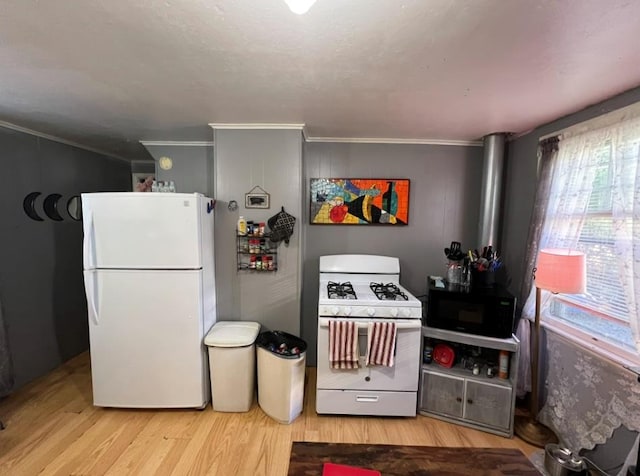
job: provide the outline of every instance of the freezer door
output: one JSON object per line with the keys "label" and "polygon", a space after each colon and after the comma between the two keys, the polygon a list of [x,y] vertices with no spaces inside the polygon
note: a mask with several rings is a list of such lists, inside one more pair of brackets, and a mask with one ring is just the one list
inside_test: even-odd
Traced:
{"label": "freezer door", "polygon": [[213,213],[201,213],[201,209],[207,207],[208,200],[201,195],[195,194],[161,193],[135,193],[116,192],[82,194],[84,243],[84,269],[197,269],[202,267],[202,252],[201,247],[202,219],[211,220],[205,225],[212,227]]}
{"label": "freezer door", "polygon": [[89,318],[91,364],[94,405],[109,407],[166,408],[201,408],[209,399],[208,361],[203,342],[205,331],[202,322],[202,271],[157,271],[99,270],[85,272]]}

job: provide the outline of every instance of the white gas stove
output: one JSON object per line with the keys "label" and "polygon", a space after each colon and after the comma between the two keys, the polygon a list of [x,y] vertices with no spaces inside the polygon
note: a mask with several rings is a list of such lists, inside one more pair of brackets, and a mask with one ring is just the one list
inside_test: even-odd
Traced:
{"label": "white gas stove", "polygon": [[[320,256],[317,386],[316,411],[320,413],[367,415],[416,416],[421,342],[421,325],[422,307],[421,302],[399,283],[400,268],[398,258],[372,255],[351,254]],[[330,320],[353,321],[357,324],[359,345],[359,368],[346,370],[330,368],[328,355],[329,341],[328,329]],[[368,324],[374,322],[394,322],[397,329],[395,356],[394,367],[366,366],[366,357]]]}
{"label": "white gas stove", "polygon": [[321,275],[319,295],[319,314],[325,316],[392,318],[421,318],[421,302],[397,282],[397,276],[365,274],[361,275],[335,274],[331,273],[330,275]]}

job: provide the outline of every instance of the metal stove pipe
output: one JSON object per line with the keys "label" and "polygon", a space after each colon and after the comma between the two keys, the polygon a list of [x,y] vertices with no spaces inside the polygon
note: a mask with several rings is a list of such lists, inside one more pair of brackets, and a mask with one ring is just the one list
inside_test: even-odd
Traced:
{"label": "metal stove pipe", "polygon": [[500,207],[501,203],[503,171],[504,165],[504,155],[506,139],[506,133],[494,133],[484,137],[484,146],[482,184],[479,218],[478,241],[477,246],[486,246],[490,245],[497,249],[499,244]]}

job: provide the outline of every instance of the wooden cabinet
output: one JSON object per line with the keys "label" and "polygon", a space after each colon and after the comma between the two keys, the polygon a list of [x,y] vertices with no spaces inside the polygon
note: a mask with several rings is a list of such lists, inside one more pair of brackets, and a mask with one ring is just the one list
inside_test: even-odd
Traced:
{"label": "wooden cabinet", "polygon": [[421,385],[420,407],[421,411],[430,412],[455,418],[463,418],[463,403],[465,379],[444,374],[427,369],[423,369]]}
{"label": "wooden cabinet", "polygon": [[503,386],[482,382],[478,382],[470,379],[465,381],[466,385],[464,397],[464,403],[465,407],[464,418],[469,421],[496,428],[508,430],[510,426],[512,410],[510,411],[511,400],[514,390]]}
{"label": "wooden cabinet", "polygon": [[[515,405],[515,392],[517,380],[517,363],[519,356],[519,342],[515,336],[507,339],[500,339],[432,328],[423,327],[423,346],[444,344],[454,349],[456,353],[455,363],[451,368],[447,368],[434,361],[422,363],[420,386],[419,409],[421,414],[460,424],[507,437],[512,437]],[[508,351],[509,374],[507,378],[498,378],[499,351]],[[473,369],[474,363],[477,369]]]}

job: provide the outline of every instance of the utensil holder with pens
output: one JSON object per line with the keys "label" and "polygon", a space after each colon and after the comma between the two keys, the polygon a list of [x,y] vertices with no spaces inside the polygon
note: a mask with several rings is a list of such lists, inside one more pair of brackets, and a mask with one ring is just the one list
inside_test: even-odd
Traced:
{"label": "utensil holder with pens", "polygon": [[480,271],[475,268],[472,268],[472,281],[471,286],[479,288],[487,288],[495,286],[495,271],[489,270]]}

